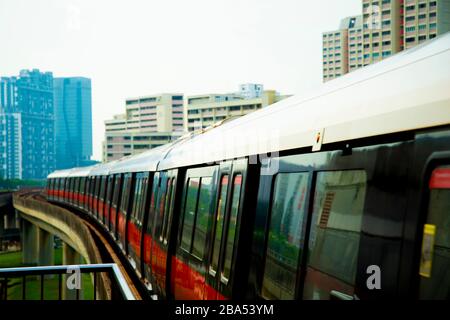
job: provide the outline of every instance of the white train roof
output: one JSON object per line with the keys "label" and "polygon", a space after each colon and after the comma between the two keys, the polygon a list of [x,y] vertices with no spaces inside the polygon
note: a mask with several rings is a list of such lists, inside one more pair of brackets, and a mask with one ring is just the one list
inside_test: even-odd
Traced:
{"label": "white train roof", "polygon": [[313,146],[320,131],[324,144],[442,125],[450,124],[450,32],[424,44],[402,52],[387,59],[323,84],[310,93],[297,95],[224,124],[214,129],[199,135],[172,149],[166,158],[160,162],[158,169],[162,170],[241,157],[254,154],[265,154],[273,152]]}
{"label": "white train roof", "polygon": [[48,178],[60,178],[67,177],[70,173],[70,172],[75,169],[71,168],[73,169],[58,170],[51,173],[46,177]]}
{"label": "white train roof", "polygon": [[134,156],[132,156],[125,158],[121,161],[116,162],[111,168],[110,173],[115,174],[115,173],[136,172],[156,171],[159,161],[164,158],[169,151],[170,150],[177,145],[183,142],[182,137],[180,139],[174,142],[157,147]]}
{"label": "white train roof", "polygon": [[92,167],[90,171],[88,173],[89,176],[108,175],[110,172],[112,167],[117,163],[121,161],[121,159],[117,160],[102,164]]}

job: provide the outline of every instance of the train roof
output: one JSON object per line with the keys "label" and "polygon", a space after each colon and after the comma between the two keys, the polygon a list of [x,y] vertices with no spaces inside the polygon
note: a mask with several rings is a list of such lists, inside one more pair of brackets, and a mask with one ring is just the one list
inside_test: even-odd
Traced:
{"label": "train roof", "polygon": [[98,165],[91,168],[87,175],[91,176],[106,175],[110,174],[111,168],[117,163],[121,161],[121,159],[117,160],[115,160],[110,162]]}
{"label": "train roof", "polygon": [[67,177],[69,174],[73,169],[73,168],[71,169],[57,170],[51,173],[46,177],[48,178],[58,178]]}
{"label": "train roof", "polygon": [[380,62],[373,64],[321,85],[311,92],[294,96],[224,124],[214,129],[196,136],[171,150],[165,159],[160,162],[158,169],[162,170],[241,157],[254,154],[266,154],[274,152],[315,146],[318,133],[322,135],[322,144],[326,144],[350,140],[449,124],[450,118],[450,32],[426,43],[402,52]]}
{"label": "train roof", "polygon": [[157,147],[136,155],[126,158],[122,161],[116,162],[111,168],[111,173],[139,172],[150,171],[156,171],[159,161],[165,157],[166,155],[174,146],[183,142],[183,138],[181,138],[174,142],[170,143]]}

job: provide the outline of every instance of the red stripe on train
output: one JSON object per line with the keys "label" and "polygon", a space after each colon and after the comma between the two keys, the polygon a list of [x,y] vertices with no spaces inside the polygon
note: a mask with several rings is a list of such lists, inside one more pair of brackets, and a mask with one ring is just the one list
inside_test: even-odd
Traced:
{"label": "red stripe on train", "polygon": [[171,287],[175,297],[175,299],[188,300],[227,300],[227,298],[225,297],[207,283],[204,276],[192,269],[185,263],[175,256],[172,256],[172,268]]}

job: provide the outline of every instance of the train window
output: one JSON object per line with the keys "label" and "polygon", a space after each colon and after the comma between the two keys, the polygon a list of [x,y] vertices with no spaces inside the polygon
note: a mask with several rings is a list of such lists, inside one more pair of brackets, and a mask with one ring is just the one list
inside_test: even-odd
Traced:
{"label": "train window", "polygon": [[176,182],[175,178],[172,178],[171,181],[171,189],[169,205],[168,212],[168,217],[164,233],[164,242],[167,243],[169,236],[170,226],[172,222],[173,213],[173,209],[175,193]]}
{"label": "train window", "polygon": [[117,208],[119,200],[120,191],[121,177],[120,175],[117,175],[115,180],[114,183],[113,201],[112,204],[114,208]]}
{"label": "train window", "polygon": [[167,188],[166,190],[167,184],[165,187],[161,181],[161,183],[159,194],[160,195],[157,199],[157,209],[158,217],[156,221],[155,222],[155,236],[159,239],[162,233],[162,227],[164,218],[165,210],[166,198]]}
{"label": "train window", "polygon": [[167,180],[167,185],[166,192],[167,196],[166,197],[164,218],[163,221],[162,229],[160,237],[160,241],[167,240],[165,236],[166,232],[167,225],[171,207],[172,191],[172,184],[173,178]]}
{"label": "train window", "polygon": [[155,174],[153,178],[152,190],[151,195],[150,205],[148,218],[147,227],[147,233],[151,235],[153,234],[153,229],[155,221],[156,209],[159,190],[160,179],[158,174]]}
{"label": "train window", "polygon": [[104,195],[106,186],[106,176],[102,176],[101,179],[100,194],[100,198],[103,202],[104,199]]}
{"label": "train window", "polygon": [[127,176],[124,179],[122,194],[121,202],[120,206],[121,210],[120,210],[123,215],[126,216],[127,214],[127,207],[129,202],[130,188],[131,177]]}
{"label": "train window", "polygon": [[309,245],[305,283],[303,295],[303,299],[330,299],[330,291],[334,290],[353,296],[359,247],[360,236],[366,189],[366,173],[362,170],[353,170],[350,171],[319,172],[317,176],[312,215],[309,240]]}
{"label": "train window", "polygon": [[134,200],[132,217],[136,222],[140,223],[142,222],[141,217],[142,208],[142,204],[144,201],[145,181],[147,181],[147,179],[142,174],[137,178],[135,186],[135,194]]}
{"label": "train window", "polygon": [[430,300],[450,300],[450,199],[450,167],[442,167],[434,170],[429,184],[430,190],[430,194],[426,224],[424,228],[424,236],[422,246],[422,256],[420,268],[420,275],[419,298]]}
{"label": "train window", "polygon": [[145,209],[146,198],[148,187],[148,176],[146,176],[142,181],[142,187],[140,204],[137,216],[137,218],[141,223],[143,222]]}
{"label": "train window", "polygon": [[234,177],[233,183],[233,187],[231,203],[231,209],[228,220],[229,221],[228,226],[227,235],[225,243],[225,257],[223,269],[223,277],[228,280],[231,272],[231,268],[234,250],[234,245],[236,233],[237,225],[237,219],[239,208],[241,189],[242,179],[242,175],[239,174]]}
{"label": "train window", "polygon": [[298,266],[300,259],[300,255],[304,246],[304,235],[307,213],[306,196],[308,188],[309,173],[281,173],[276,176],[274,188],[266,255],[262,288],[262,296],[268,299],[277,299],[286,300],[295,298],[295,290],[297,282]]}
{"label": "train window", "polygon": [[219,258],[220,250],[220,246],[223,230],[224,212],[225,214],[226,203],[228,188],[228,175],[224,175],[221,179],[217,212],[215,217],[216,223],[214,239],[212,250],[213,250],[212,255],[211,268],[214,272],[217,270]]}
{"label": "train window", "polygon": [[187,194],[184,211],[184,216],[183,221],[181,243],[181,248],[186,249],[184,250],[190,251],[191,247],[192,237],[192,233],[196,208],[198,195],[199,185],[200,178],[190,178],[188,181],[188,185]]}
{"label": "train window", "polygon": [[100,181],[101,177],[97,176],[96,178],[95,176],[95,191],[94,189],[95,194],[94,195],[96,199],[98,199],[99,193]]}
{"label": "train window", "polygon": [[83,194],[84,194],[85,182],[85,178],[80,178],[80,193]]}
{"label": "train window", "polygon": [[200,190],[197,208],[197,213],[195,219],[195,224],[192,253],[197,257],[203,260],[204,253],[207,233],[210,226],[211,219],[210,208],[212,196],[212,177],[206,177],[200,179]]}

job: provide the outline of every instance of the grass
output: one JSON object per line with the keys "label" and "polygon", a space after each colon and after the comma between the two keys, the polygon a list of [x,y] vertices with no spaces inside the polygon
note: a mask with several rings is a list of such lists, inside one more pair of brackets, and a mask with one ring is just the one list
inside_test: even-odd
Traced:
{"label": "grass", "polygon": [[[26,300],[41,300],[41,280],[39,276],[28,276],[26,279],[25,289],[26,293]],[[59,297],[59,283],[57,275],[49,275],[44,277],[44,300],[57,300]],[[27,266],[22,263],[22,252],[18,251],[19,252],[0,253],[0,268],[23,267]],[[22,300],[23,282],[23,278],[12,278],[8,280],[8,300]],[[92,279],[90,274],[82,274],[82,295],[80,295],[80,299],[87,300],[93,300],[93,288]],[[55,250],[54,261],[55,265],[62,265],[62,249],[60,248]],[[64,285],[64,280],[61,284]]]}

